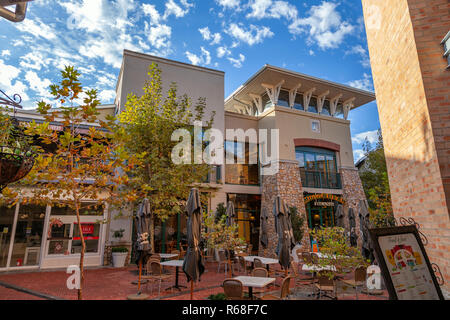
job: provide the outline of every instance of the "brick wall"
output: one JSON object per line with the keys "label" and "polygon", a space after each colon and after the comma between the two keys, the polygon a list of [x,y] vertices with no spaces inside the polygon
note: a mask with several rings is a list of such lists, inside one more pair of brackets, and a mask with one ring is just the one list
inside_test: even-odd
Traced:
{"label": "brick wall", "polygon": [[450,91],[450,73],[445,70],[446,64],[440,42],[449,30],[450,20],[450,5],[448,0],[362,0],[374,83],[384,142],[394,213],[396,217],[413,217],[421,226],[430,243],[426,248],[431,261],[439,265],[446,281],[443,291],[449,291],[450,273],[450,227],[448,202],[449,196],[450,121],[449,95]]}

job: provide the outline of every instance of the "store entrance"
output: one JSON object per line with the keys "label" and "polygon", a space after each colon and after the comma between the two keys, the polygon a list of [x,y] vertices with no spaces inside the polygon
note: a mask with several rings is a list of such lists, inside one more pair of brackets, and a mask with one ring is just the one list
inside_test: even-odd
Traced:
{"label": "store entrance", "polygon": [[334,227],[335,225],[333,207],[313,207],[311,205],[308,211],[310,212],[309,217],[309,226],[311,229],[315,229],[319,227]]}

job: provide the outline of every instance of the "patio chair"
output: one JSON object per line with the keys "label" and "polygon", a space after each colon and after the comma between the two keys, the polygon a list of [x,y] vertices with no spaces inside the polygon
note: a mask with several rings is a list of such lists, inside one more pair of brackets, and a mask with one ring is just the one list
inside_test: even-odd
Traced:
{"label": "patio chair", "polygon": [[256,268],[263,268],[265,267],[261,260],[262,259],[256,258],[254,258],[253,263],[253,267]]}
{"label": "patio chair", "polygon": [[224,265],[224,270],[225,274],[227,273],[228,265],[229,262],[227,257],[225,251],[221,250],[219,251],[218,252],[219,259],[218,264],[218,271],[217,271],[219,274],[220,266],[223,265]]}
{"label": "patio chair", "polygon": [[268,273],[267,269],[263,268],[256,268],[252,270],[252,276],[255,277],[268,277]]}
{"label": "patio chair", "polygon": [[260,298],[262,300],[286,300],[290,293],[290,288],[289,290],[291,277],[289,276],[288,276],[284,278],[281,285],[280,296],[273,295],[271,294],[265,295]]}
{"label": "patio chair", "polygon": [[224,279],[223,284],[224,293],[226,296],[228,301],[229,300],[245,300],[244,295],[243,285],[241,281],[236,279]]}
{"label": "patio chair", "polygon": [[362,287],[366,284],[367,268],[363,266],[359,266],[361,267],[356,268],[354,272],[354,279],[348,280],[343,280],[344,283],[350,286],[355,288],[356,298],[357,301],[358,299],[358,287]]}
{"label": "patio chair", "polygon": [[150,281],[153,283],[158,281],[159,282],[159,286],[158,297],[160,297],[161,287],[162,282],[168,280],[169,280],[173,277],[171,275],[163,274],[161,265],[158,261],[150,260],[149,263],[150,263],[151,275],[153,281]]}
{"label": "patio chair", "polygon": [[[254,277],[269,277],[269,273],[268,273],[267,269],[263,268],[254,268],[252,271],[251,275]],[[253,295],[256,297],[258,297],[265,292],[265,288],[259,289],[255,288],[254,290],[253,288]]]}
{"label": "patio chair", "polygon": [[322,293],[327,292],[332,292],[334,295],[334,297],[327,296],[332,299],[336,299],[336,286],[335,281],[334,279],[330,279],[327,275],[321,274],[319,274],[318,279],[318,283],[315,283],[315,287],[319,290],[318,291],[317,299],[320,299],[322,297]]}
{"label": "patio chair", "polygon": [[249,269],[247,263],[244,258],[244,256],[238,256],[238,260],[241,271],[242,272],[247,275],[249,273]]}

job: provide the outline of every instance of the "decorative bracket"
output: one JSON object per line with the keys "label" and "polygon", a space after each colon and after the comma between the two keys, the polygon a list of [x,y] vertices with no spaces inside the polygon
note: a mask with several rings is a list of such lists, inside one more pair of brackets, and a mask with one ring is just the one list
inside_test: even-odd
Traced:
{"label": "decorative bracket", "polygon": [[249,95],[253,100],[253,101],[257,108],[259,113],[263,113],[262,98],[261,96],[256,94],[250,93]]}
{"label": "decorative bracket", "polygon": [[330,91],[329,90],[321,94],[317,97],[317,101],[318,105],[317,106],[319,115],[322,111],[323,107],[326,97],[329,95]]}
{"label": "decorative bracket", "polygon": [[354,106],[354,101],[357,99],[354,97],[343,102],[344,119],[347,120],[350,109]]}
{"label": "decorative bracket", "polygon": [[337,106],[341,97],[343,96],[343,94],[339,94],[330,100],[330,112],[333,117],[336,114]]}
{"label": "decorative bracket", "polygon": [[289,91],[289,104],[290,108],[292,108],[294,107],[296,95],[298,90],[301,86],[303,84],[299,83],[297,86]]}
{"label": "decorative bracket", "polygon": [[277,85],[272,85],[263,83],[261,84],[265,89],[272,103],[272,106],[276,106],[276,105],[278,102],[279,95],[281,88],[281,87],[285,82],[285,80],[281,80]]}
{"label": "decorative bracket", "polygon": [[309,91],[304,92],[303,96],[304,102],[304,110],[307,111],[309,106],[309,105],[312,95],[316,90],[316,88],[314,87],[308,90]]}

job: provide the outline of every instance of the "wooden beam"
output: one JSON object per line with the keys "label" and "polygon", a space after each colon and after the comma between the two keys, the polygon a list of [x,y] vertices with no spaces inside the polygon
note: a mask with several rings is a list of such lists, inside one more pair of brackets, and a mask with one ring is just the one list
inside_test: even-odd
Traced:
{"label": "wooden beam", "polygon": [[317,99],[318,107],[318,113],[320,114],[322,111],[325,100],[329,93],[330,93],[329,90],[319,95]]}
{"label": "wooden beam", "polygon": [[314,87],[303,93],[304,105],[304,111],[308,111],[309,104],[313,93],[316,91],[316,88]]}
{"label": "wooden beam", "polygon": [[294,107],[296,95],[298,90],[301,86],[303,84],[299,83],[298,85],[289,91],[289,104],[290,108],[292,108]]}

